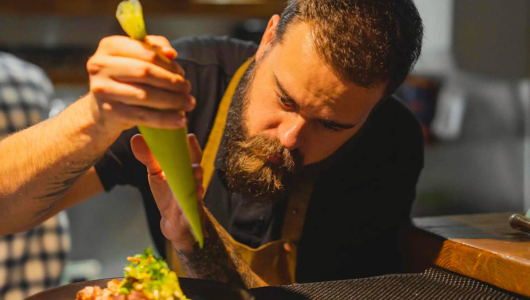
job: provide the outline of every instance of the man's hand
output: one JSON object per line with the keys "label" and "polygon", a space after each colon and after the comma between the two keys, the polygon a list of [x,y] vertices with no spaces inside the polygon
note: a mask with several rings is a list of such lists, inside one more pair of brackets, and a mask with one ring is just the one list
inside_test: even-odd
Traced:
{"label": "man's hand", "polygon": [[251,288],[255,287],[266,286],[265,282],[258,277],[242,259],[238,251],[231,241],[229,235],[203,207],[202,202],[204,191],[202,184],[203,171],[199,164],[202,158],[202,151],[196,137],[190,134],[188,138],[198,198],[203,224],[205,238],[202,250],[191,233],[190,227],[181,210],[158,163],[141,135],[134,136],[131,141],[132,150],[136,158],[147,167],[151,190],[161,215],[161,230],[165,237],[172,242],[182,267],[188,277],[213,280],[230,283],[243,287]]}
{"label": "man's hand", "polygon": [[[137,135],[132,138],[131,143],[132,149],[135,157],[147,167],[148,177],[152,193],[161,214],[161,231],[167,239],[173,242],[174,247],[178,250],[192,250],[195,243],[195,239],[191,232],[190,226],[178,204],[175,197],[170,188],[165,176],[156,159],[149,149],[144,139],[141,135]],[[191,133],[188,137],[188,142],[190,146],[190,153],[194,175],[196,182],[197,196],[200,203],[199,208],[204,219],[204,214],[202,202],[204,191],[202,184],[203,171],[200,166],[200,162],[202,158],[202,150],[195,136]]]}
{"label": "man's hand", "polygon": [[184,127],[187,119],[178,111],[191,111],[195,106],[195,99],[189,95],[191,88],[189,81],[184,79],[184,71],[174,60],[178,53],[173,49],[166,38],[158,36],[148,36],[145,43],[122,36],[105,37],[100,43],[96,52],[88,61],[87,67],[90,77],[90,84],[91,112],[96,123],[102,125],[106,132],[115,135],[126,129],[139,125],[157,128],[175,129]]}
{"label": "man's hand", "polygon": [[[87,67],[90,77],[90,92],[67,108],[57,116],[0,141],[0,231],[5,234],[28,230],[60,211],[87,199],[103,191],[103,187],[93,166],[124,130],[139,125],[157,128],[183,128],[187,122],[181,112],[193,110],[196,100],[189,95],[191,88],[190,83],[184,79],[184,70],[172,60],[178,55],[164,37],[149,36],[144,43],[122,36],[104,38],[93,57],[88,60]],[[171,230],[172,226],[162,225],[168,235],[176,240],[185,240]],[[162,211],[177,209],[166,203]]]}

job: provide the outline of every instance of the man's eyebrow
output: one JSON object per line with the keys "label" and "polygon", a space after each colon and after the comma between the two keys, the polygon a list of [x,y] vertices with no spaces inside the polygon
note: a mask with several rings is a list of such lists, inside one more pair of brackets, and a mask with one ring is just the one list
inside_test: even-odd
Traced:
{"label": "man's eyebrow", "polygon": [[297,107],[298,107],[298,104],[294,98],[290,96],[287,92],[283,87],[275,74],[273,74],[276,85],[281,94],[282,98],[283,97],[289,102],[293,104]]}
{"label": "man's eyebrow", "polygon": [[[346,124],[334,121],[327,119],[316,118],[315,120],[316,120],[331,127],[333,127],[341,129],[350,129],[356,126],[356,124]],[[295,99],[288,94],[279,81],[276,75],[274,74],[273,74],[276,85],[280,92],[282,97],[283,97],[289,102],[293,104],[297,107],[299,106]]]}

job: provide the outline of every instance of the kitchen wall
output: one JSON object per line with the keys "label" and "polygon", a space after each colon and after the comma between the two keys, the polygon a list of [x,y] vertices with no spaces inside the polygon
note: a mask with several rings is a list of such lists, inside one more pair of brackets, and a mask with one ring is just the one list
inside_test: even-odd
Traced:
{"label": "kitchen wall", "polygon": [[[7,44],[13,46],[32,45],[50,47],[54,47],[67,45],[84,46],[92,48],[96,47],[100,39],[106,36],[123,33],[117,21],[113,16],[105,17],[88,17],[44,16],[0,15],[0,28],[4,29],[0,33],[0,44]],[[208,18],[190,17],[146,16],[146,26],[149,34],[162,35],[171,40],[183,36],[195,34],[212,34],[221,35],[228,34],[236,22],[241,19],[234,18],[206,17]]]}
{"label": "kitchen wall", "polygon": [[425,167],[418,186],[418,195],[413,212],[414,216],[466,213],[480,213],[523,210],[523,147],[524,117],[522,107],[523,103],[520,92],[525,86],[523,82],[512,79],[506,79],[471,73],[461,70],[457,67],[453,53],[453,32],[459,28],[453,28],[454,10],[454,1],[415,0],[425,23],[424,52],[416,68],[416,74],[443,78],[443,87],[438,99],[437,118],[443,117],[442,103],[458,102],[463,111],[458,133],[454,136],[444,139],[443,135],[438,136],[439,140],[427,145]]}

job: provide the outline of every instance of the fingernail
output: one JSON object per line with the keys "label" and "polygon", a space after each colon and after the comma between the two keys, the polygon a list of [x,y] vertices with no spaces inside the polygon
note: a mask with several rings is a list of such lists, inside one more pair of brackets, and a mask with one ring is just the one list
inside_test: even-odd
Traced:
{"label": "fingernail", "polygon": [[190,99],[189,101],[192,108],[194,108],[196,104],[196,100],[195,97],[191,96],[190,95]]}
{"label": "fingernail", "polygon": [[182,127],[185,126],[186,126],[187,120],[187,118],[183,116],[180,116],[179,120],[177,121],[177,125]]}
{"label": "fingernail", "polygon": [[171,47],[164,47],[162,48],[165,53],[166,51],[166,55],[171,57],[171,59],[173,59],[177,57],[177,53],[176,50]]}
{"label": "fingernail", "polygon": [[102,109],[106,111],[111,111],[112,109],[112,105],[109,103],[108,102],[104,102],[102,105]]}

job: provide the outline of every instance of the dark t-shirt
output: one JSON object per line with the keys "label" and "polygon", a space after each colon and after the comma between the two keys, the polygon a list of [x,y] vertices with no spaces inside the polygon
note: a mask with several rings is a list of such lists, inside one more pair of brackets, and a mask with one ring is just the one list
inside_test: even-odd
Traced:
{"label": "dark t-shirt", "polygon": [[[399,230],[408,224],[411,206],[415,196],[415,188],[423,163],[423,139],[419,124],[409,110],[394,97],[389,97],[376,107],[362,129],[322,164],[309,203],[303,232],[299,246],[296,276],[298,282],[307,282],[356,278],[399,272],[402,266],[401,256],[399,252]],[[179,39],[172,44],[179,54],[177,61],[184,69],[192,85],[191,94],[197,98],[197,106],[189,116],[189,131],[196,134],[200,144],[204,148],[221,99],[234,73],[257,49],[255,44],[223,37],[206,36]],[[280,238],[282,222],[286,213],[286,203],[258,203],[238,193],[228,192],[221,171],[217,167],[205,197],[205,204],[224,228],[239,242],[255,247]],[[107,192],[116,185],[128,184],[139,188],[143,198],[150,230],[156,246],[161,254],[165,255],[164,239],[159,227],[160,215],[149,188],[145,167],[134,158],[129,141],[139,131],[135,128],[124,132],[96,165],[96,170]]]}

